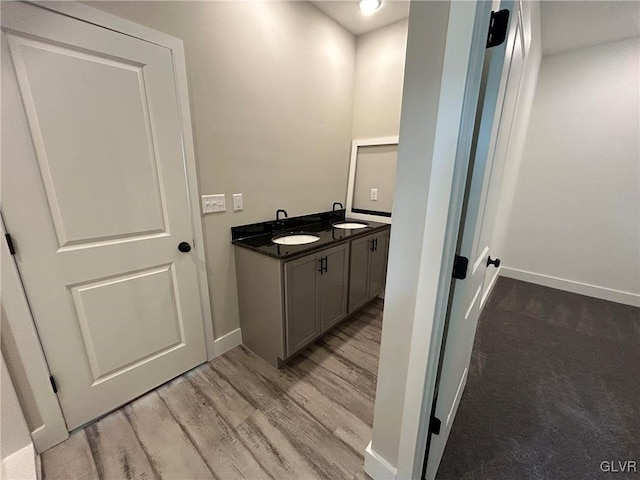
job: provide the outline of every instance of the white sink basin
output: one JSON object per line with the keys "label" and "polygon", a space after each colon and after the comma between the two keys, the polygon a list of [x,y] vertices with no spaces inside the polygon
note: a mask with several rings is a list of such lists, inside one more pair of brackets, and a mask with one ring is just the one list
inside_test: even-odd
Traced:
{"label": "white sink basin", "polygon": [[364,223],[356,222],[342,222],[340,223],[336,223],[332,225],[332,226],[336,228],[347,229],[357,229],[366,228],[368,225]]}
{"label": "white sink basin", "polygon": [[292,234],[284,236],[273,238],[272,241],[277,244],[284,245],[300,245],[312,243],[317,241],[321,238],[315,235],[305,234]]}

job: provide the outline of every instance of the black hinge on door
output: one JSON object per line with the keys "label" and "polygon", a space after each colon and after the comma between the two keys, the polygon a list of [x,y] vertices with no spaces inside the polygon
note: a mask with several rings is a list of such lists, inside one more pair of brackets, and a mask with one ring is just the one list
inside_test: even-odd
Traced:
{"label": "black hinge on door", "polygon": [[452,277],[456,279],[465,279],[466,277],[468,265],[468,258],[461,256],[455,255],[453,268]]}
{"label": "black hinge on door", "polygon": [[52,388],[54,393],[56,393],[58,392],[57,385],[55,381],[53,376],[51,376],[49,377]]}
{"label": "black hinge on door", "polygon": [[15,255],[16,251],[13,243],[12,238],[10,234],[6,233],[5,236],[6,241],[9,251],[11,255]]}
{"label": "black hinge on door", "polygon": [[492,11],[490,20],[486,48],[491,48],[502,44],[505,40],[507,35],[509,22],[509,18],[510,12],[506,8],[497,12]]}
{"label": "black hinge on door", "polygon": [[432,416],[430,420],[429,431],[431,433],[436,435],[440,433],[441,425],[441,420],[434,416]]}

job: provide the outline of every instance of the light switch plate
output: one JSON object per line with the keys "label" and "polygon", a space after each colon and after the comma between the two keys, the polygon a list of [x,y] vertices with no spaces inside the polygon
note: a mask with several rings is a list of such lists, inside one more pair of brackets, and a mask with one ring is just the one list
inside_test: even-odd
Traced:
{"label": "light switch plate", "polygon": [[215,195],[202,195],[201,198],[202,206],[202,210],[203,214],[211,213],[226,212],[226,203],[224,194],[217,194]]}
{"label": "light switch plate", "polygon": [[233,210],[236,211],[242,211],[243,209],[243,196],[240,192],[236,194],[232,194],[233,202]]}
{"label": "light switch plate", "polygon": [[377,201],[378,197],[378,189],[376,188],[372,188],[371,191],[371,197],[370,197],[372,201]]}

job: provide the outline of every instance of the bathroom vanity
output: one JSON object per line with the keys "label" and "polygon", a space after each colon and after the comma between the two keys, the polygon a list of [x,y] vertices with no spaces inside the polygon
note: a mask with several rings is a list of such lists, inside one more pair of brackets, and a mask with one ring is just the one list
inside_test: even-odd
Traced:
{"label": "bathroom vanity", "polygon": [[[379,223],[345,219],[345,210],[341,210],[232,228],[232,241],[235,246],[236,271],[243,344],[276,367],[381,293],[385,282],[390,225]],[[289,242],[310,242],[291,245]]]}

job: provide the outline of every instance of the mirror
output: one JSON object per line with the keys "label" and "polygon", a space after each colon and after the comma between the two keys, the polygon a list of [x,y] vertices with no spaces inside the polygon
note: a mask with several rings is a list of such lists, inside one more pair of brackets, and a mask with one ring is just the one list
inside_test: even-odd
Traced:
{"label": "mirror", "polygon": [[353,141],[352,147],[347,199],[346,215],[350,218],[375,221],[385,223],[391,223],[397,159],[398,137],[383,137],[385,138],[359,139]]}

